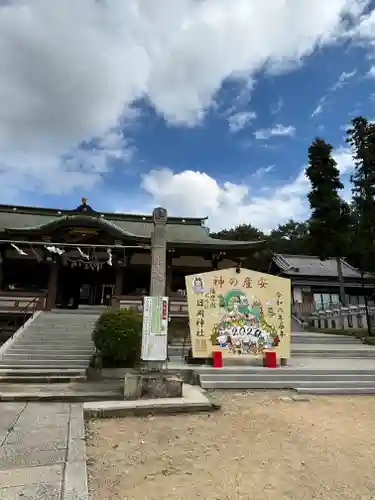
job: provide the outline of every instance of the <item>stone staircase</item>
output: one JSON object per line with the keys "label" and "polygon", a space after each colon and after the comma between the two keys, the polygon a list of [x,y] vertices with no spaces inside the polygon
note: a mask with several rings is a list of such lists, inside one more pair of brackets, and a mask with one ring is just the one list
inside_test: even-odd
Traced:
{"label": "stone staircase", "polygon": [[[291,354],[292,358],[300,357],[315,358],[371,358],[375,359],[375,347],[363,344],[360,340],[352,336],[331,334],[314,333],[303,331],[292,333],[291,344]],[[168,346],[168,354],[171,361],[176,361],[187,355],[191,343],[175,343],[172,345]]]}
{"label": "stone staircase", "polygon": [[[206,366],[196,366],[192,367],[199,377],[202,388],[209,390],[216,389],[231,389],[235,390],[258,389],[292,389],[302,394],[375,394],[375,347],[366,345],[354,337],[342,335],[313,333],[304,331],[293,331],[292,336],[292,355],[287,366],[274,369],[266,369],[261,366],[260,360],[238,359],[234,365],[232,361],[219,370]],[[169,356],[171,361],[179,361],[190,346],[180,345],[169,346]]]}
{"label": "stone staircase", "polygon": [[21,332],[20,336],[16,338],[14,342],[3,354],[0,360],[0,381],[13,382],[27,382],[31,383],[80,381],[86,379],[86,372],[94,351],[94,347],[91,336],[94,325],[101,312],[94,310],[81,312],[80,310],[70,311],[55,310],[50,312],[43,312]]}
{"label": "stone staircase", "polygon": [[323,365],[317,362],[314,366],[294,366],[272,369],[266,369],[258,367],[239,367],[216,369],[205,367],[198,370],[201,385],[205,390],[220,389],[244,390],[265,389],[292,389],[302,394],[375,394],[375,364],[372,366],[366,365],[361,369],[345,369],[344,364],[333,365]]}

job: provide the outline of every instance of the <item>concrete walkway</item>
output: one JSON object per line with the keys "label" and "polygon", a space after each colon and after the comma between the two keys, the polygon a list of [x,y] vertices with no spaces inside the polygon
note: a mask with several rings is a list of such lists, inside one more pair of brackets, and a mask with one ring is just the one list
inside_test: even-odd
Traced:
{"label": "concrete walkway", "polygon": [[0,500],[88,500],[87,486],[86,459],[82,406],[78,404],[50,403],[0,403]]}

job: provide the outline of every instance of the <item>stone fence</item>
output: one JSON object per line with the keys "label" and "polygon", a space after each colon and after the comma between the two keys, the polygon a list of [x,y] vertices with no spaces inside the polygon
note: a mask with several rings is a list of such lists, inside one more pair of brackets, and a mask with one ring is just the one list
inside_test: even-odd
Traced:
{"label": "stone fence", "polygon": [[[309,317],[309,322],[314,328],[335,329],[341,327],[341,317],[343,320],[344,328],[363,329],[367,328],[366,310],[364,305],[353,306],[340,307],[318,311]],[[375,306],[369,306],[369,312],[373,322],[375,318]]]}

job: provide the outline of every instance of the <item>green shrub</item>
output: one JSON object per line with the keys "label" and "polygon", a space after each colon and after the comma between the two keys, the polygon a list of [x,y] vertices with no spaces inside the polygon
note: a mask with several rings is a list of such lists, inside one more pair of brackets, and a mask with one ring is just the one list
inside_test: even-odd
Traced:
{"label": "green shrub", "polygon": [[101,360],[103,367],[133,367],[140,359],[142,331],[142,316],[137,312],[130,309],[124,309],[120,310],[104,312],[99,318],[95,326],[93,333],[93,340],[98,351],[100,352]]}

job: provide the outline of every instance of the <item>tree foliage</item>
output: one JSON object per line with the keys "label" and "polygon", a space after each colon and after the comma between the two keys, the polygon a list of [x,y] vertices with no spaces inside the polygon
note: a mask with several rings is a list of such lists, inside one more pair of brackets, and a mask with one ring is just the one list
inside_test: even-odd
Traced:
{"label": "tree foliage", "polygon": [[340,256],[346,253],[348,246],[348,238],[350,222],[350,214],[349,207],[340,197],[339,192],[344,187],[340,180],[340,173],[336,162],[332,156],[333,147],[322,139],[316,138],[309,147],[308,154],[309,165],[306,170],[306,175],[310,182],[311,189],[308,195],[311,211],[311,217],[309,223],[309,245],[312,251],[322,259]]}
{"label": "tree foliage", "polygon": [[352,185],[353,205],[353,211],[356,223],[354,228],[356,255],[358,266],[363,270],[373,270],[375,261],[375,247],[374,243],[375,239],[375,124],[362,117],[358,117],[352,120],[351,125],[347,132],[347,141],[350,145],[352,149],[355,166],[354,172],[351,178]]}
{"label": "tree foliage", "polygon": [[347,258],[348,262],[363,271],[375,272],[375,124],[363,117],[354,118],[347,133],[347,141],[351,148],[356,168],[351,178],[353,199],[348,205],[339,197],[342,186],[339,169],[334,159],[332,146],[320,138],[314,140],[308,151],[309,163],[306,174],[311,184],[309,199],[312,214],[307,221],[296,221],[292,219],[274,229],[268,234],[248,223],[230,229],[226,229],[211,235],[216,238],[249,241],[265,240],[264,247],[275,253],[317,255],[322,258],[341,256]]}
{"label": "tree foliage", "polygon": [[308,195],[311,211],[311,217],[309,223],[309,238],[311,250],[323,260],[330,257],[336,257],[338,275],[340,283],[340,296],[342,304],[346,304],[344,282],[343,278],[341,257],[345,254],[348,248],[350,221],[349,207],[340,198],[339,192],[344,187],[340,180],[340,173],[336,162],[332,156],[333,147],[320,138],[316,138],[309,147],[308,156],[309,165],[306,170],[306,175],[310,182],[311,189]]}
{"label": "tree foliage", "polygon": [[217,233],[212,233],[211,236],[215,238],[227,240],[245,241],[249,241],[264,240],[265,236],[263,232],[250,224],[243,224],[235,227],[235,228],[227,230],[223,230]]}

